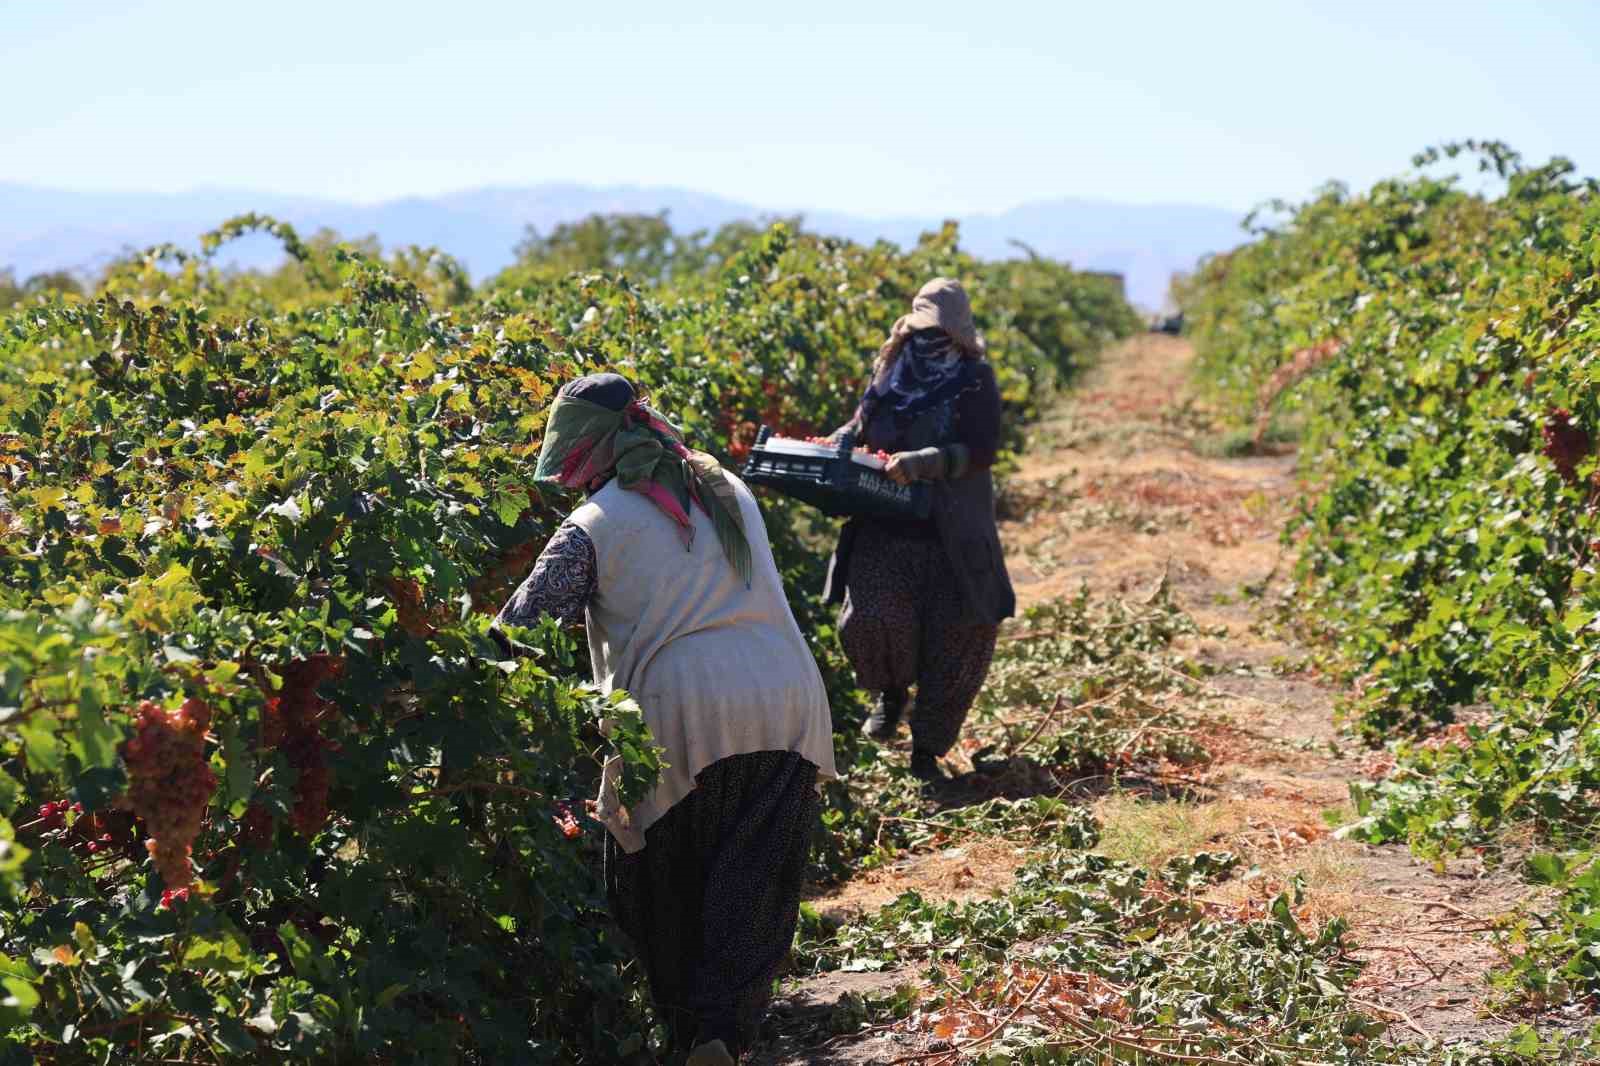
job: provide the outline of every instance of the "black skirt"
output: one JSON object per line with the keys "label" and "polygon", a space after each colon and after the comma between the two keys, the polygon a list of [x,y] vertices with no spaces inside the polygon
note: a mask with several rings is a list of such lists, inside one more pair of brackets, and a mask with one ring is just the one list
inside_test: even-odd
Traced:
{"label": "black skirt", "polygon": [[633,942],[647,972],[653,999],[678,1051],[718,1038],[737,1051],[753,1043],[770,999],[772,983],[788,955],[796,928],[802,877],[820,807],[816,789],[817,767],[795,752],[767,751],[723,758],[696,775],[696,788],[645,831],[646,848],[628,855],[608,835],[605,858],[607,893],[614,917]]}

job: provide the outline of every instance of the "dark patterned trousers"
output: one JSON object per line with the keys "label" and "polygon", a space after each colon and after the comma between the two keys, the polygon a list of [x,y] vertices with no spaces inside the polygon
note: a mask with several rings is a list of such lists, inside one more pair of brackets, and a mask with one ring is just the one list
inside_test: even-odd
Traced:
{"label": "dark patterned trousers", "polygon": [[939,540],[904,537],[870,524],[862,525],[849,555],[845,602],[840,618],[840,641],[862,687],[874,692],[903,690],[917,686],[910,721],[914,747],[942,757],[954,745],[991,664],[999,626],[970,621],[947,553]]}
{"label": "dark patterned trousers", "polygon": [[753,1043],[771,997],[771,985],[790,950],[797,924],[802,876],[820,809],[816,766],[794,752],[768,751],[723,758],[696,775],[696,788],[645,831],[646,848],[627,855],[607,836],[605,865],[608,896],[613,915],[634,944],[646,970],[654,1002],[670,1030],[676,1054],[708,1040],[721,1039],[737,1052]]}

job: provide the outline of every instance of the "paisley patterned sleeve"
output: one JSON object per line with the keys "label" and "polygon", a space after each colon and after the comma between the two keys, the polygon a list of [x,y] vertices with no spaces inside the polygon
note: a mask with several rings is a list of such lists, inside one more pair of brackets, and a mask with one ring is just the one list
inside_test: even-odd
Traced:
{"label": "paisley patterned sleeve", "polygon": [[568,521],[562,524],[548,542],[529,574],[502,608],[497,621],[522,626],[534,626],[542,615],[547,615],[566,625],[582,624],[585,611],[597,588],[596,556],[593,542],[584,530]]}

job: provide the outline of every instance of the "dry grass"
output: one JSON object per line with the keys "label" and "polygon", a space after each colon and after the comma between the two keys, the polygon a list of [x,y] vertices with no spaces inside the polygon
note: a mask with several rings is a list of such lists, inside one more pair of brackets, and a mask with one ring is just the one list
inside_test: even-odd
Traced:
{"label": "dry grass", "polygon": [[1025,851],[1004,838],[977,837],[938,852],[911,855],[893,863],[867,871],[810,899],[812,903],[826,918],[852,916],[875,911],[907,891],[915,891],[931,899],[963,901],[1001,894],[1011,885],[1016,869],[1029,858]]}
{"label": "dry grass", "polygon": [[1241,855],[1247,865],[1273,869],[1281,859],[1299,855],[1311,845],[1328,841],[1331,829],[1323,807],[1310,799],[1265,795],[1224,794],[1216,800],[1201,802],[1183,799],[1149,799],[1126,793],[1115,793],[1100,800],[1095,809],[1101,824],[1101,841],[1096,850],[1109,857],[1156,869],[1171,858],[1201,850],[1231,850]]}
{"label": "dry grass", "polygon": [[1217,886],[1205,896],[1205,900],[1229,907],[1238,907],[1250,900],[1274,894],[1299,876],[1308,888],[1304,908],[1306,915],[1319,926],[1335,917],[1349,918],[1360,895],[1363,879],[1358,847],[1325,836],[1320,839],[1277,855],[1255,851],[1250,878],[1235,879]]}
{"label": "dry grass", "polygon": [[1173,857],[1219,847],[1244,825],[1231,803],[1196,803],[1179,800],[1149,800],[1126,794],[1111,794],[1097,803],[1095,813],[1101,824],[1101,840],[1096,850],[1110,858],[1157,869]]}

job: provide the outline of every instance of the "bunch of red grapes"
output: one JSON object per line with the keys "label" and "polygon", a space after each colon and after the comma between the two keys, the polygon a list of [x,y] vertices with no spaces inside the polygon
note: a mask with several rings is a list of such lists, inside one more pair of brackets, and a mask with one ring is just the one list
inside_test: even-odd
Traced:
{"label": "bunch of red grapes", "polygon": [[538,543],[531,540],[507,549],[472,585],[470,591],[474,611],[493,614],[498,612],[502,600],[529,572],[539,553],[540,547]]}
{"label": "bunch of red grapes", "polygon": [[63,799],[42,804],[37,811],[39,822],[38,828],[43,832],[49,832],[61,829],[65,826],[65,815],[70,812],[82,814],[84,809],[81,803],[77,803]]}
{"label": "bunch of red grapes", "polygon": [[432,636],[438,628],[433,615],[427,607],[421,586],[414,578],[384,578],[382,582],[395,607],[398,625],[410,636],[424,638]]}
{"label": "bunch of red grapes", "polygon": [[172,889],[186,888],[192,881],[191,859],[193,842],[199,833],[207,804],[218,783],[205,754],[206,735],[211,719],[211,710],[205,702],[191,697],[173,712],[151,701],[143,701],[135,712],[135,735],[123,744],[122,753],[130,784],[121,802],[143,821],[149,838],[145,846],[165,884]]}
{"label": "bunch of red grapes", "polygon": [[[339,676],[343,670],[343,661],[335,656],[320,654],[291,662],[281,669],[283,684],[278,695],[268,700],[263,717],[262,745],[280,750],[297,773],[296,802],[289,818],[295,829],[307,838],[314,836],[325,824],[329,814],[328,797],[333,777],[327,759],[328,752],[337,748],[323,736],[322,725],[335,711],[334,705],[318,695],[317,688],[324,681]],[[247,829],[262,818],[247,819]]]}
{"label": "bunch of red grapes", "polygon": [[566,839],[574,839],[581,835],[582,830],[569,803],[562,801],[557,801],[554,805],[554,812],[551,819]]}
{"label": "bunch of red grapes", "polygon": [[1570,484],[1576,482],[1576,466],[1591,452],[1591,441],[1587,432],[1580,427],[1571,425],[1571,412],[1563,407],[1549,410],[1542,432],[1544,443],[1542,453],[1550,459],[1564,480]]}

